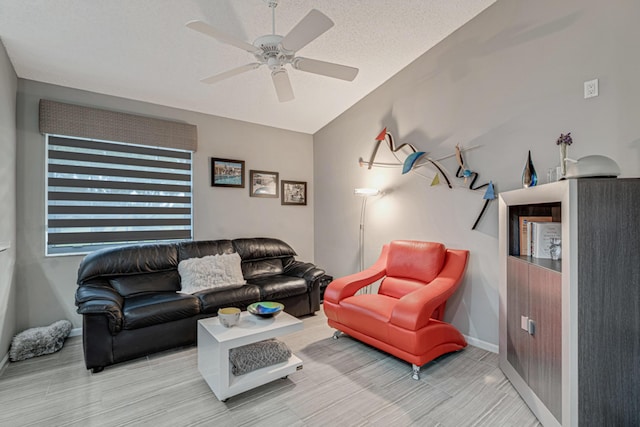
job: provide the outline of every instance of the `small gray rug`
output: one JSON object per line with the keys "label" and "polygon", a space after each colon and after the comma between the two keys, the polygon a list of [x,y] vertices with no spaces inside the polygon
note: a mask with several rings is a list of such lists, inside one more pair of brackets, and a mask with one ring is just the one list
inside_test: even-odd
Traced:
{"label": "small gray rug", "polygon": [[32,328],[26,330],[16,335],[12,341],[9,353],[9,357],[12,362],[19,361],[42,355],[53,353],[61,349],[72,328],[71,322],[67,320],[60,320],[48,326]]}

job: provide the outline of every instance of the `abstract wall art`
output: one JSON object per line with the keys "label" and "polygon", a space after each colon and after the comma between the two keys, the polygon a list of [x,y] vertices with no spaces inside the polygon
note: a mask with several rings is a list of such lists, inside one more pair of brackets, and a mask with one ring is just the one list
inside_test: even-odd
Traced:
{"label": "abstract wall art", "polygon": [[[496,191],[492,181],[482,184],[476,184],[479,177],[479,173],[469,168],[465,163],[463,156],[463,152],[477,147],[460,148],[459,144],[455,146],[455,153],[435,159],[429,156],[426,152],[420,151],[413,145],[409,143],[396,144],[392,135],[385,127],[375,139],[374,148],[368,162],[359,157],[359,163],[361,167],[366,165],[368,170],[374,167],[395,167],[402,168],[402,174],[414,173],[424,178],[432,179],[430,186],[438,186],[443,179],[449,189],[454,189],[450,175],[441,163],[443,160],[456,156],[458,167],[454,177],[463,180],[463,186],[474,191],[487,187],[483,198],[484,204],[471,229],[476,229],[490,201],[496,198]],[[376,162],[376,157],[383,141],[397,161],[392,163]],[[421,173],[420,169],[430,169],[433,174],[432,178]]]}

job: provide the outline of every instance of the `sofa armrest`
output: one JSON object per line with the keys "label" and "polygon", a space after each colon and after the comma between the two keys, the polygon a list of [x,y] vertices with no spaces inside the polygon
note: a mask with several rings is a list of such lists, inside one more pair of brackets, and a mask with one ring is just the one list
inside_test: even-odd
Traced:
{"label": "sofa armrest", "polygon": [[299,261],[293,261],[287,265],[284,269],[283,274],[286,275],[295,277],[304,278],[309,284],[314,282],[324,275],[325,271],[323,269],[317,268],[313,263],[307,263]]}
{"label": "sofa armrest", "polygon": [[463,277],[466,267],[469,252],[465,250],[447,250],[444,267],[437,278],[422,288],[406,295],[399,299],[391,314],[390,323],[403,328],[414,331],[426,326],[429,322],[434,311],[444,303],[456,290]]}
{"label": "sofa armrest", "polygon": [[99,282],[95,281],[89,284],[79,286],[76,291],[75,298],[76,304],[77,306],[88,301],[96,299],[106,299],[112,301],[121,307],[124,300],[122,296],[106,282]]}
{"label": "sofa armrest", "polygon": [[361,272],[339,278],[330,283],[327,287],[324,294],[324,301],[335,304],[339,304],[341,300],[354,295],[359,290],[364,287],[369,285],[386,276],[386,267],[389,245],[384,245],[381,254],[376,262],[371,267]]}
{"label": "sofa armrest", "polygon": [[80,286],[76,291],[76,304],[78,313],[84,315],[105,315],[109,321],[109,329],[112,334],[118,333],[122,329],[123,319],[123,311],[122,313],[123,300],[122,296],[113,289],[106,286]]}
{"label": "sofa armrest", "polygon": [[399,299],[391,314],[390,323],[408,330],[415,331],[427,325],[428,324],[435,309],[448,299],[444,296],[453,286],[452,281],[444,278],[437,278],[421,289],[410,293]]}

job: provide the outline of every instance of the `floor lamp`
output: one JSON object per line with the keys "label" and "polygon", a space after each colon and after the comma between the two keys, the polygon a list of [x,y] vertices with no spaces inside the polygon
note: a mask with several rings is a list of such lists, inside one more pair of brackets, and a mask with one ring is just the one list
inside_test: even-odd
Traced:
{"label": "floor lamp", "polygon": [[[364,235],[365,229],[364,230],[365,219],[366,205],[368,197],[379,195],[380,193],[379,189],[369,188],[356,188],[353,193],[362,197],[362,202],[360,220],[359,246],[360,262],[360,271],[364,271]],[[364,288],[362,292],[370,293],[369,286],[366,286],[366,292]]]}

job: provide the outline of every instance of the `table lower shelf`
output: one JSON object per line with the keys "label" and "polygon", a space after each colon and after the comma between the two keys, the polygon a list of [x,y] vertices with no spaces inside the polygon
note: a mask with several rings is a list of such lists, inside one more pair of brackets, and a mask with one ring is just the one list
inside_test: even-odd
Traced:
{"label": "table lower shelf", "polygon": [[[287,376],[303,368],[302,360],[294,355],[292,355],[287,362],[277,364],[258,369],[254,371],[238,376],[231,375],[230,382],[226,395],[230,397],[264,384]],[[219,396],[215,395],[220,399],[225,399]]]}

